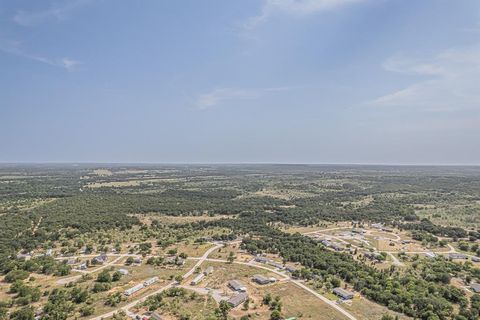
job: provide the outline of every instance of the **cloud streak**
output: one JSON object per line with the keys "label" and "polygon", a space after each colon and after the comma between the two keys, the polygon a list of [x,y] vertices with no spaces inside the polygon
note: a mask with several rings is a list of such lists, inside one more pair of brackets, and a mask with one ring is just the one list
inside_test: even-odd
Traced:
{"label": "cloud streak", "polygon": [[252,17],[244,24],[244,27],[247,31],[253,29],[269,20],[273,15],[280,13],[295,16],[308,16],[320,12],[355,3],[367,1],[365,0],[264,0],[264,2],[259,15]]}
{"label": "cloud streak", "polygon": [[88,4],[94,0],[71,0],[62,5],[54,4],[53,3],[49,9],[38,11],[26,11],[20,10],[13,16],[13,21],[19,25],[27,27],[34,26],[42,23],[49,20],[53,19],[61,21],[67,19],[68,15],[73,11],[78,8]]}
{"label": "cloud streak", "polygon": [[405,75],[418,76],[426,78],[407,87],[377,98],[370,102],[371,106],[386,107],[415,108],[426,111],[451,111],[480,109],[480,92],[478,88],[478,79],[480,79],[480,46],[473,46],[469,47],[455,48],[443,52],[427,61],[400,56],[396,56],[389,59],[382,65],[386,71]]}
{"label": "cloud streak", "polygon": [[23,50],[19,41],[10,41],[8,42],[0,43],[0,51],[9,54],[13,55],[41,63],[56,67],[62,68],[70,72],[75,71],[80,63],[79,61],[69,58],[65,57],[60,59],[52,59],[45,57],[29,53]]}
{"label": "cloud streak", "polygon": [[270,88],[251,89],[235,88],[217,88],[207,93],[202,94],[197,97],[195,104],[196,109],[203,110],[211,108],[222,104],[228,102],[243,100],[255,100],[260,98],[270,93],[277,92],[285,91],[289,89],[288,87],[274,87]]}

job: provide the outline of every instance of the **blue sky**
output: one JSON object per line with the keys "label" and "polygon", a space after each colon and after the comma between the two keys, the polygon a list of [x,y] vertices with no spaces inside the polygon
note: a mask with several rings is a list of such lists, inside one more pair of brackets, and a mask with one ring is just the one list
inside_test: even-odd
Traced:
{"label": "blue sky", "polygon": [[146,162],[165,163],[216,162],[452,164],[480,164],[480,1],[476,0],[255,0],[227,1],[223,0],[129,1],[106,0],[30,1],[0,0],[0,162]]}

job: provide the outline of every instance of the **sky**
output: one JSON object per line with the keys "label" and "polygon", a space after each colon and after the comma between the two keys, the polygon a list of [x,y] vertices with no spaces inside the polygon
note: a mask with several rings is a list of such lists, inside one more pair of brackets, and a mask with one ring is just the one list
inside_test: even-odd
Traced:
{"label": "sky", "polygon": [[136,1],[114,0],[0,0],[0,162],[222,163],[463,164],[480,164],[480,1],[476,0],[230,0],[148,0]]}

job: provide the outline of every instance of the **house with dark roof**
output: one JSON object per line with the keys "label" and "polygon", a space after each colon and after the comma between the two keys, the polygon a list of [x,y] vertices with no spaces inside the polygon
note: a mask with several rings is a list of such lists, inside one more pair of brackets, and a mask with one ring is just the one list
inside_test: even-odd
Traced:
{"label": "house with dark roof", "polygon": [[245,292],[246,290],[246,289],[245,285],[241,282],[237,280],[231,280],[230,282],[229,280],[228,286],[233,290],[239,292]]}
{"label": "house with dark roof", "polygon": [[257,274],[258,275],[254,275],[252,278],[253,281],[261,285],[264,285],[269,283],[272,281],[268,278]]}
{"label": "house with dark roof", "polygon": [[228,304],[233,308],[234,308],[246,301],[248,299],[248,295],[245,291],[234,296],[228,300],[227,301]]}
{"label": "house with dark roof", "polygon": [[460,260],[461,259],[465,260],[468,259],[468,256],[464,254],[458,253],[450,253],[449,256],[449,258],[453,260],[458,259]]}
{"label": "house with dark roof", "polygon": [[351,292],[346,290],[339,287],[333,289],[333,293],[338,296],[343,300],[348,300],[353,298],[354,297],[354,293]]}

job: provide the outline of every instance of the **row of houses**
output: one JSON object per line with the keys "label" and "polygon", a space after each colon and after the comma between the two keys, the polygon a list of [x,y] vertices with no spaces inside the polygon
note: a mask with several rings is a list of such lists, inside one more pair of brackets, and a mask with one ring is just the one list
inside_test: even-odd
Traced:
{"label": "row of houses", "polygon": [[256,262],[270,265],[281,270],[285,270],[291,273],[295,272],[296,270],[295,268],[287,266],[285,266],[282,264],[274,261],[268,258],[263,256],[257,255],[254,260]]}
{"label": "row of houses", "polygon": [[144,288],[149,286],[153,284],[159,280],[159,278],[157,277],[153,277],[140,284],[135,285],[135,286],[124,291],[124,295],[127,296],[129,296],[143,289]]}

